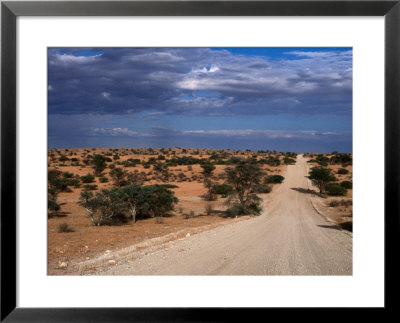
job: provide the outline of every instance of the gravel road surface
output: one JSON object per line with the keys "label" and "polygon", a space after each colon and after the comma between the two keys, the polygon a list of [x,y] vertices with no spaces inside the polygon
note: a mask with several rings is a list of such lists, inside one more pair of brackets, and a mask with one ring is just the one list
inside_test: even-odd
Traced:
{"label": "gravel road surface", "polygon": [[352,233],[341,230],[335,225],[316,212],[311,202],[310,183],[306,177],[308,173],[308,165],[304,156],[298,155],[296,165],[288,165],[283,184],[276,186],[272,193],[264,196],[264,211],[261,215],[248,220],[226,225],[152,248],[137,254],[134,259],[122,261],[117,260],[116,264],[95,273],[99,275],[352,275]]}

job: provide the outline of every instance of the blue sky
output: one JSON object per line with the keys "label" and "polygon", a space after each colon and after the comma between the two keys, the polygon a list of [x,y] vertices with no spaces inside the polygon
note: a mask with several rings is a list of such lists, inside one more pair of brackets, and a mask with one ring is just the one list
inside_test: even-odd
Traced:
{"label": "blue sky", "polygon": [[48,48],[48,131],[50,148],[96,147],[178,147],[267,150],[310,152],[352,151],[352,48]]}

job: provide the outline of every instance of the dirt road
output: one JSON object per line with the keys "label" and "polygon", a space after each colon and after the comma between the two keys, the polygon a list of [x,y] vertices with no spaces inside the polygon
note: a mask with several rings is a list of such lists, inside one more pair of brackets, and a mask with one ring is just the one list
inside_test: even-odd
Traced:
{"label": "dirt road", "polygon": [[308,170],[306,159],[299,155],[296,164],[288,166],[284,182],[270,194],[265,196],[263,214],[249,220],[223,226],[165,244],[135,255],[135,259],[118,263],[95,274],[104,275],[352,275],[352,233],[339,229],[316,212],[311,203],[310,183],[306,177]]}

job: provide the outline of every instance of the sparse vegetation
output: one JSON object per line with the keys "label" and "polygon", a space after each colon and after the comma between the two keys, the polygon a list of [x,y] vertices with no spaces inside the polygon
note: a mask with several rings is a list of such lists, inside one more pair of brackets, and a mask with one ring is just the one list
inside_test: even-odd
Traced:
{"label": "sparse vegetation", "polygon": [[204,186],[207,190],[206,194],[203,196],[205,200],[209,201],[213,201],[217,198],[215,190],[215,183],[209,179],[207,177],[204,182]]}
{"label": "sparse vegetation", "polygon": [[203,168],[203,173],[205,177],[211,177],[213,172],[215,169],[215,165],[211,164],[210,162],[206,162],[201,165],[202,170]]}
{"label": "sparse vegetation", "polygon": [[102,155],[96,154],[98,155],[94,155],[91,161],[92,166],[93,164],[94,171],[96,176],[101,176],[103,172],[107,165],[106,164],[106,158]]}
{"label": "sparse vegetation", "polygon": [[[99,149],[95,152],[91,149],[49,150],[48,164],[49,170],[48,195],[49,239],[53,258],[69,257],[71,254],[62,254],[64,241],[70,246],[69,253],[74,244],[84,251],[87,244],[90,251],[100,251],[99,246],[112,250],[146,239],[189,228],[214,226],[222,223],[239,221],[231,218],[247,215],[253,216],[261,213],[262,197],[267,201],[274,201],[275,197],[280,194],[279,184],[292,179],[285,179],[285,169],[291,170],[297,157],[296,153],[284,153],[265,150],[259,151],[200,149],[187,149],[183,156],[183,149],[171,148],[150,150],[146,148],[124,149]],[[328,158],[328,165],[322,168],[330,169],[331,179],[322,190],[329,197],[324,195],[322,211],[343,216],[343,221],[351,219],[352,209],[351,205],[352,171],[351,164],[342,165],[343,159],[330,160],[339,153],[321,155]],[[96,174],[93,160],[98,157],[94,154],[101,155],[106,167]],[[68,222],[66,227],[80,232],[78,234],[57,233],[66,231],[58,228],[64,218]],[[305,156],[326,163],[326,158],[318,157],[320,154],[311,153]],[[305,188],[302,192],[299,186],[300,196],[312,196],[315,192]],[[69,160],[64,160],[61,168],[59,157],[62,155],[68,156]],[[111,228],[96,228],[108,225],[119,226]],[[322,167],[317,161],[309,166]],[[111,175],[118,172],[124,175],[121,177]],[[270,196],[262,195],[273,192]],[[102,243],[94,243],[97,239]],[[116,154],[119,158],[113,159]]]}
{"label": "sparse vegetation", "polygon": [[308,176],[311,180],[313,184],[319,188],[320,194],[322,194],[326,187],[328,183],[329,183],[336,180],[336,178],[331,174],[331,170],[327,168],[321,167],[313,167],[310,171]]}
{"label": "sparse vegetation", "polygon": [[326,190],[329,195],[336,196],[346,195],[348,190],[339,184],[335,183],[328,183],[325,187]]}
{"label": "sparse vegetation", "polygon": [[117,168],[117,167],[113,169],[112,169],[109,174],[113,180],[115,185],[119,187],[120,187],[127,184],[126,179],[128,172],[125,170],[121,168]]}
{"label": "sparse vegetation", "polygon": [[237,199],[230,198],[228,202],[232,205],[227,210],[228,215],[240,215],[251,214],[256,215],[260,214],[262,210],[261,205],[261,200],[254,192],[254,188],[260,183],[264,173],[260,167],[256,164],[250,163],[244,161],[232,168],[228,167],[225,170],[228,183],[232,185],[234,189],[234,195],[229,196]]}
{"label": "sparse vegetation", "polygon": [[93,183],[95,181],[95,177],[93,175],[87,174],[88,175],[81,176],[80,179],[82,182],[83,183]]}
{"label": "sparse vegetation", "polygon": [[340,186],[344,187],[346,189],[352,189],[352,182],[350,181],[342,181],[340,184]]}
{"label": "sparse vegetation", "polygon": [[64,233],[75,232],[75,229],[74,229],[67,224],[69,223],[62,223],[60,224],[59,224],[58,228],[58,232],[60,233]]}
{"label": "sparse vegetation", "polygon": [[219,194],[224,198],[225,198],[229,195],[233,194],[234,192],[233,188],[231,185],[227,184],[217,184],[213,186],[215,187],[214,188],[215,194]]}
{"label": "sparse vegetation", "polygon": [[265,183],[272,184],[282,183],[284,179],[284,177],[280,175],[271,175],[266,178]]}

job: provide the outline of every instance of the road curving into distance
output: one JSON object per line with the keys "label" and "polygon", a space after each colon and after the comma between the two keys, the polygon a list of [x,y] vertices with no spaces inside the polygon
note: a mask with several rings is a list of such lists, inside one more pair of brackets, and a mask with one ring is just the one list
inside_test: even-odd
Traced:
{"label": "road curving into distance", "polygon": [[309,191],[308,166],[306,160],[302,155],[298,155],[296,165],[288,165],[283,184],[275,187],[272,193],[265,196],[263,214],[248,220],[226,225],[165,244],[138,254],[133,259],[124,261],[95,273],[99,275],[352,275],[352,233],[343,231],[316,212],[310,200],[313,193]]}

